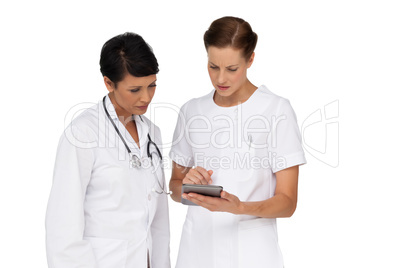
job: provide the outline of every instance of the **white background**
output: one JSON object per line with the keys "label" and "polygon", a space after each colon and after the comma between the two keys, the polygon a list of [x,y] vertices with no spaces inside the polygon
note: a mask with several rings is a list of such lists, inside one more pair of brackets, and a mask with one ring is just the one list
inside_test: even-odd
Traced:
{"label": "white background", "polygon": [[[401,104],[399,92],[402,88],[402,10],[399,1],[317,1],[159,1],[4,1],[0,4],[1,128],[0,242],[2,246],[0,267],[46,267],[44,216],[52,179],[53,166],[58,140],[65,126],[65,117],[75,105],[97,102],[106,94],[98,64],[101,47],[106,40],[125,31],[138,32],[152,46],[160,64],[157,92],[153,102],[180,106],[188,99],[206,94],[212,89],[207,73],[205,52],[202,39],[203,34],[213,20],[225,15],[238,16],[248,20],[259,37],[255,62],[249,72],[249,78],[256,85],[264,84],[274,92],[289,99],[298,116],[300,127],[316,111],[333,102],[331,124],[327,125],[324,119],[303,132],[306,149],[315,148],[322,153],[305,152],[309,163],[301,168],[298,209],[293,217],[279,220],[279,239],[287,268],[310,267],[402,267],[402,238],[400,153],[401,149]],[[175,265],[185,207],[170,201],[171,229],[171,266]],[[161,127],[165,143],[171,140],[177,116],[173,110],[155,110],[155,122]],[[163,150],[166,157],[169,150],[168,144]],[[168,167],[165,174],[171,175]]]}

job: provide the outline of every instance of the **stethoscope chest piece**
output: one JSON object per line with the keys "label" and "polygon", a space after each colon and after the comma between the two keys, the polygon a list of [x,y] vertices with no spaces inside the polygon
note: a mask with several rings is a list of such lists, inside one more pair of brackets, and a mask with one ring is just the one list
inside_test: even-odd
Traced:
{"label": "stethoscope chest piece", "polygon": [[137,155],[133,154],[130,153],[130,167],[133,168],[137,168],[141,167],[141,161]]}

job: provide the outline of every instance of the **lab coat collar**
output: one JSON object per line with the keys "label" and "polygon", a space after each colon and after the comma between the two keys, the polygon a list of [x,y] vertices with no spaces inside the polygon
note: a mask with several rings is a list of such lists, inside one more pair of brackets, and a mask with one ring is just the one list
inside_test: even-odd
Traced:
{"label": "lab coat collar", "polygon": [[[118,117],[113,104],[112,103],[110,98],[109,95],[106,95],[106,99],[105,101],[106,107],[112,119],[114,120],[118,119]],[[139,115],[134,115],[134,118],[136,122],[140,121],[142,125],[144,123],[145,123],[144,119]]]}
{"label": "lab coat collar", "polygon": [[145,151],[144,148],[146,148],[148,140],[149,127],[144,118],[141,117],[143,116],[138,115],[134,115],[134,119],[136,123],[138,135],[139,135],[139,140],[141,155],[144,155]]}
{"label": "lab coat collar", "polygon": [[106,95],[105,103],[106,107],[106,108],[108,111],[112,119],[114,120],[118,119],[118,117],[116,113],[115,109],[110,99],[109,95]]}
{"label": "lab coat collar", "polygon": [[[146,121],[142,116],[138,115],[134,115],[134,119],[136,123],[139,137],[140,149],[141,155],[143,154],[144,150],[143,150],[147,145],[148,139],[149,127]],[[113,121],[117,124],[118,120],[119,119],[115,110],[114,106],[111,101],[109,95],[106,95],[105,104],[108,111]],[[125,139],[128,135],[130,138],[130,143],[134,143],[134,141],[131,136],[127,133],[127,135],[122,135],[125,136]]]}

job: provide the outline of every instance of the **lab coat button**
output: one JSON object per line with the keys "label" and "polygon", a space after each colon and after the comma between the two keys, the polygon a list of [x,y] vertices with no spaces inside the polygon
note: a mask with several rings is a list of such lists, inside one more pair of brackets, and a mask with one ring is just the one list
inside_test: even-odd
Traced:
{"label": "lab coat button", "polygon": [[151,198],[151,194],[148,194],[148,200],[150,201],[152,197]]}

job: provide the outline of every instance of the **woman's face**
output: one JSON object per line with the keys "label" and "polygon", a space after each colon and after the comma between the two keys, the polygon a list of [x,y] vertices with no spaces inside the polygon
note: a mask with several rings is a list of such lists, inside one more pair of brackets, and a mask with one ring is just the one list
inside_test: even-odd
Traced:
{"label": "woman's face", "polygon": [[117,83],[117,87],[106,75],[104,78],[105,84],[108,90],[112,96],[112,101],[115,106],[116,112],[119,116],[129,117],[133,114],[137,115],[141,115],[145,113],[154,95],[156,87],[156,75],[151,75],[144,77],[136,77],[130,74],[126,74],[123,79]]}
{"label": "woman's face", "polygon": [[207,49],[208,55],[208,70],[211,81],[218,94],[223,97],[227,97],[239,93],[244,87],[247,81],[247,70],[251,65],[254,58],[254,53],[248,61],[242,56],[242,50],[236,50],[230,47],[222,48],[212,46]]}

